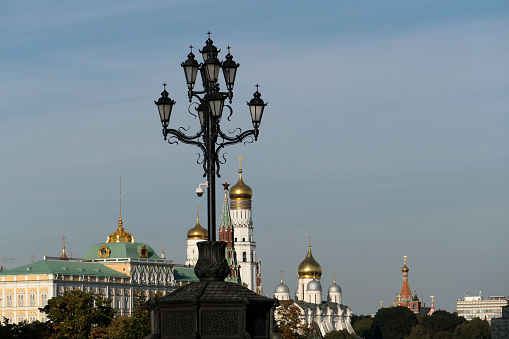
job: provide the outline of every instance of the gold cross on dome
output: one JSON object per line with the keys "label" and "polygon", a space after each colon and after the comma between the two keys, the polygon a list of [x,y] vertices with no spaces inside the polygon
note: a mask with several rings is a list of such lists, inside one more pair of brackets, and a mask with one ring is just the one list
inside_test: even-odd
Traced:
{"label": "gold cross on dome", "polygon": [[404,263],[406,266],[406,262],[407,256],[406,255],[402,256],[404,257]]}
{"label": "gold cross on dome", "polygon": [[196,204],[197,213],[197,217],[199,214],[199,207],[201,206],[197,205]]}
{"label": "gold cross on dome", "polygon": [[308,236],[309,240],[309,246],[311,246],[311,240],[312,236]]}
{"label": "gold cross on dome", "polygon": [[336,282],[336,272],[333,272],[334,276],[334,285]]}
{"label": "gold cross on dome", "polygon": [[65,248],[65,242],[66,236],[64,235],[62,237],[63,241],[63,245]]}
{"label": "gold cross on dome", "polygon": [[282,270],[280,271],[281,275],[281,283],[283,283],[283,271]]}
{"label": "gold cross on dome", "polygon": [[32,254],[31,259],[32,259],[32,263],[34,263],[35,256],[36,255]]}
{"label": "gold cross on dome", "polygon": [[241,169],[241,161],[246,159],[244,157],[243,159],[240,155],[239,158],[236,159],[239,160],[239,169]]}

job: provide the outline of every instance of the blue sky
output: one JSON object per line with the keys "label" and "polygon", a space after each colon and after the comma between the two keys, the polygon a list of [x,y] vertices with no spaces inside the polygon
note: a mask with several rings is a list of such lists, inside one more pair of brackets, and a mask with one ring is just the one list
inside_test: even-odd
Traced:
{"label": "blue sky", "polygon": [[166,245],[167,256],[179,263],[185,262],[185,232],[195,224],[195,205],[207,205],[193,193],[198,183],[203,182],[201,167],[195,164],[197,150],[188,145],[168,145],[163,140],[154,100],[159,98],[164,81],[176,104],[172,118],[172,126],[198,125],[188,114],[185,80],[179,63],[186,59],[189,44],[202,48],[209,30],[223,57],[229,44],[235,60],[241,64],[235,88],[234,115],[228,128],[251,128],[246,100],[251,98],[257,82],[267,106],[257,143],[229,147],[219,181],[237,182],[238,155],[244,157],[244,180],[253,188],[253,217],[258,256],[262,259],[264,292],[271,296],[281,269],[292,292],[296,287],[298,263],[306,256],[308,236],[312,236],[313,254],[324,270],[322,284],[325,291],[332,282],[332,271],[336,271],[344,302],[357,314],[375,313],[382,299],[387,306],[401,288],[402,255],[408,255],[410,286],[430,304],[430,295],[435,295],[436,307],[454,311],[456,299],[480,291],[485,295],[509,295],[505,252],[509,218],[509,65],[509,2],[501,1],[344,1],[319,2],[263,1],[248,3],[228,1],[87,1],[0,1],[0,197],[1,257],[15,258],[14,266],[28,263],[33,253],[40,260],[46,240],[49,255],[60,254],[62,233],[67,236],[67,250],[80,257],[94,243],[102,242],[116,227],[118,216],[118,180],[123,177],[122,213],[125,229],[157,250]]}

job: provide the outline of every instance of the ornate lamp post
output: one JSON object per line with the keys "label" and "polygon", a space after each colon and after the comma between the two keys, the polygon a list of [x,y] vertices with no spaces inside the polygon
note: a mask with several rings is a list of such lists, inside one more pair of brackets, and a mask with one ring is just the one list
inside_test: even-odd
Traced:
{"label": "ornate lamp post", "polygon": [[[257,294],[245,287],[224,281],[230,270],[225,255],[226,242],[216,241],[215,206],[215,177],[219,175],[220,165],[225,163],[224,155],[220,159],[220,152],[224,147],[242,142],[256,141],[259,133],[259,128],[265,106],[257,87],[254,97],[247,103],[250,109],[254,129],[243,131],[239,128],[234,130],[237,134],[223,132],[220,125],[224,107],[229,109],[228,121],[233,113],[232,106],[225,104],[226,98],[231,105],[236,74],[239,64],[234,61],[229,46],[225,61],[221,62],[217,59],[219,51],[213,44],[209,33],[209,37],[201,52],[204,62],[199,64],[191,50],[187,60],[181,64],[184,70],[188,89],[189,106],[187,111],[200,121],[200,130],[194,135],[185,135],[189,128],[169,129],[170,118],[175,101],[170,98],[165,83],[161,98],[155,102],[158,108],[163,128],[162,132],[165,140],[172,144],[180,142],[197,146],[202,151],[203,157],[198,158],[197,162],[203,165],[204,174],[207,178],[208,212],[208,241],[198,242],[199,258],[194,270],[200,281],[186,285],[163,297],[150,301],[151,313],[151,338],[248,338],[273,338],[278,336],[273,333],[274,318],[273,307],[277,301]],[[222,68],[227,92],[220,91],[218,79]],[[194,90],[198,72],[201,76],[203,91]],[[195,108],[196,114],[192,113],[191,107]]]}
{"label": "ornate lamp post", "polygon": [[[162,132],[165,140],[172,144],[178,144],[178,141],[199,147],[203,155],[196,161],[203,166],[204,174],[207,178],[208,185],[207,189],[208,207],[208,241],[216,241],[216,227],[215,182],[216,175],[220,178],[220,165],[225,163],[225,157],[222,161],[219,154],[224,147],[242,142],[250,137],[246,142],[252,142],[252,137],[256,141],[259,134],[259,128],[266,103],[261,99],[261,95],[258,90],[258,85],[253,97],[247,104],[250,109],[253,129],[242,132],[240,128],[235,129],[239,134],[225,133],[221,128],[220,124],[224,108],[229,110],[228,121],[233,113],[232,107],[224,102],[227,98],[231,105],[233,97],[233,91],[237,70],[240,65],[234,61],[229,49],[224,61],[220,62],[218,58],[219,51],[213,44],[209,33],[209,37],[201,52],[204,63],[198,63],[192,51],[192,46],[187,60],[181,63],[187,81],[189,103],[188,112],[196,118],[195,114],[191,112],[193,105],[200,122],[200,129],[196,134],[191,136],[184,134],[190,129],[181,127],[177,129],[169,128],[172,109],[176,102],[170,98],[165,85],[160,99],[154,102],[158,107],[160,117],[163,128]],[[219,80],[220,69],[222,68],[227,91],[225,92],[220,91]],[[200,92],[195,89],[196,79],[200,72],[203,88]]]}

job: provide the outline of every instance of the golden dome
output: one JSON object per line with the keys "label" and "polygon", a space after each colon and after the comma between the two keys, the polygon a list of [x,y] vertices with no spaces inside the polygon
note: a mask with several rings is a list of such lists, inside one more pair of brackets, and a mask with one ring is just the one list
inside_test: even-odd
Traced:
{"label": "golden dome", "polygon": [[315,278],[320,279],[322,274],[322,270],[320,265],[313,257],[311,250],[311,245],[309,245],[308,253],[305,259],[299,264],[298,269],[298,278]]}
{"label": "golden dome", "polygon": [[231,200],[251,200],[252,198],[253,193],[251,188],[243,182],[242,177],[242,169],[239,169],[239,180],[230,190],[229,195]]}
{"label": "golden dome", "polygon": [[404,257],[404,266],[402,268],[402,272],[404,273],[409,271],[409,269],[406,264],[406,260],[407,256],[406,255],[402,257]]}
{"label": "golden dome", "polygon": [[119,218],[117,231],[113,232],[110,236],[107,237],[107,239],[106,243],[121,242],[129,242],[134,243],[135,241],[134,237],[128,232],[124,230],[123,225],[122,219],[120,216]]}
{"label": "golden dome", "polygon": [[197,221],[196,225],[187,232],[187,239],[200,239],[207,240],[208,238],[208,231],[201,226],[200,224],[198,214],[197,216]]}

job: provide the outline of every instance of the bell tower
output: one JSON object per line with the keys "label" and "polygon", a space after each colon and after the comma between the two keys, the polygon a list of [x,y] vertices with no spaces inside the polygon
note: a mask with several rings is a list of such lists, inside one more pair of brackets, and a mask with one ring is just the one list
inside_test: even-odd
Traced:
{"label": "bell tower", "polygon": [[245,158],[239,157],[239,180],[230,190],[229,194],[230,198],[230,215],[233,226],[234,241],[234,245],[237,255],[237,259],[240,266],[240,276],[242,281],[250,289],[258,294],[262,294],[261,276],[261,262],[256,256],[256,243],[253,236],[254,229],[252,219],[252,199],[253,193],[251,188],[244,183],[242,176],[242,161]]}

